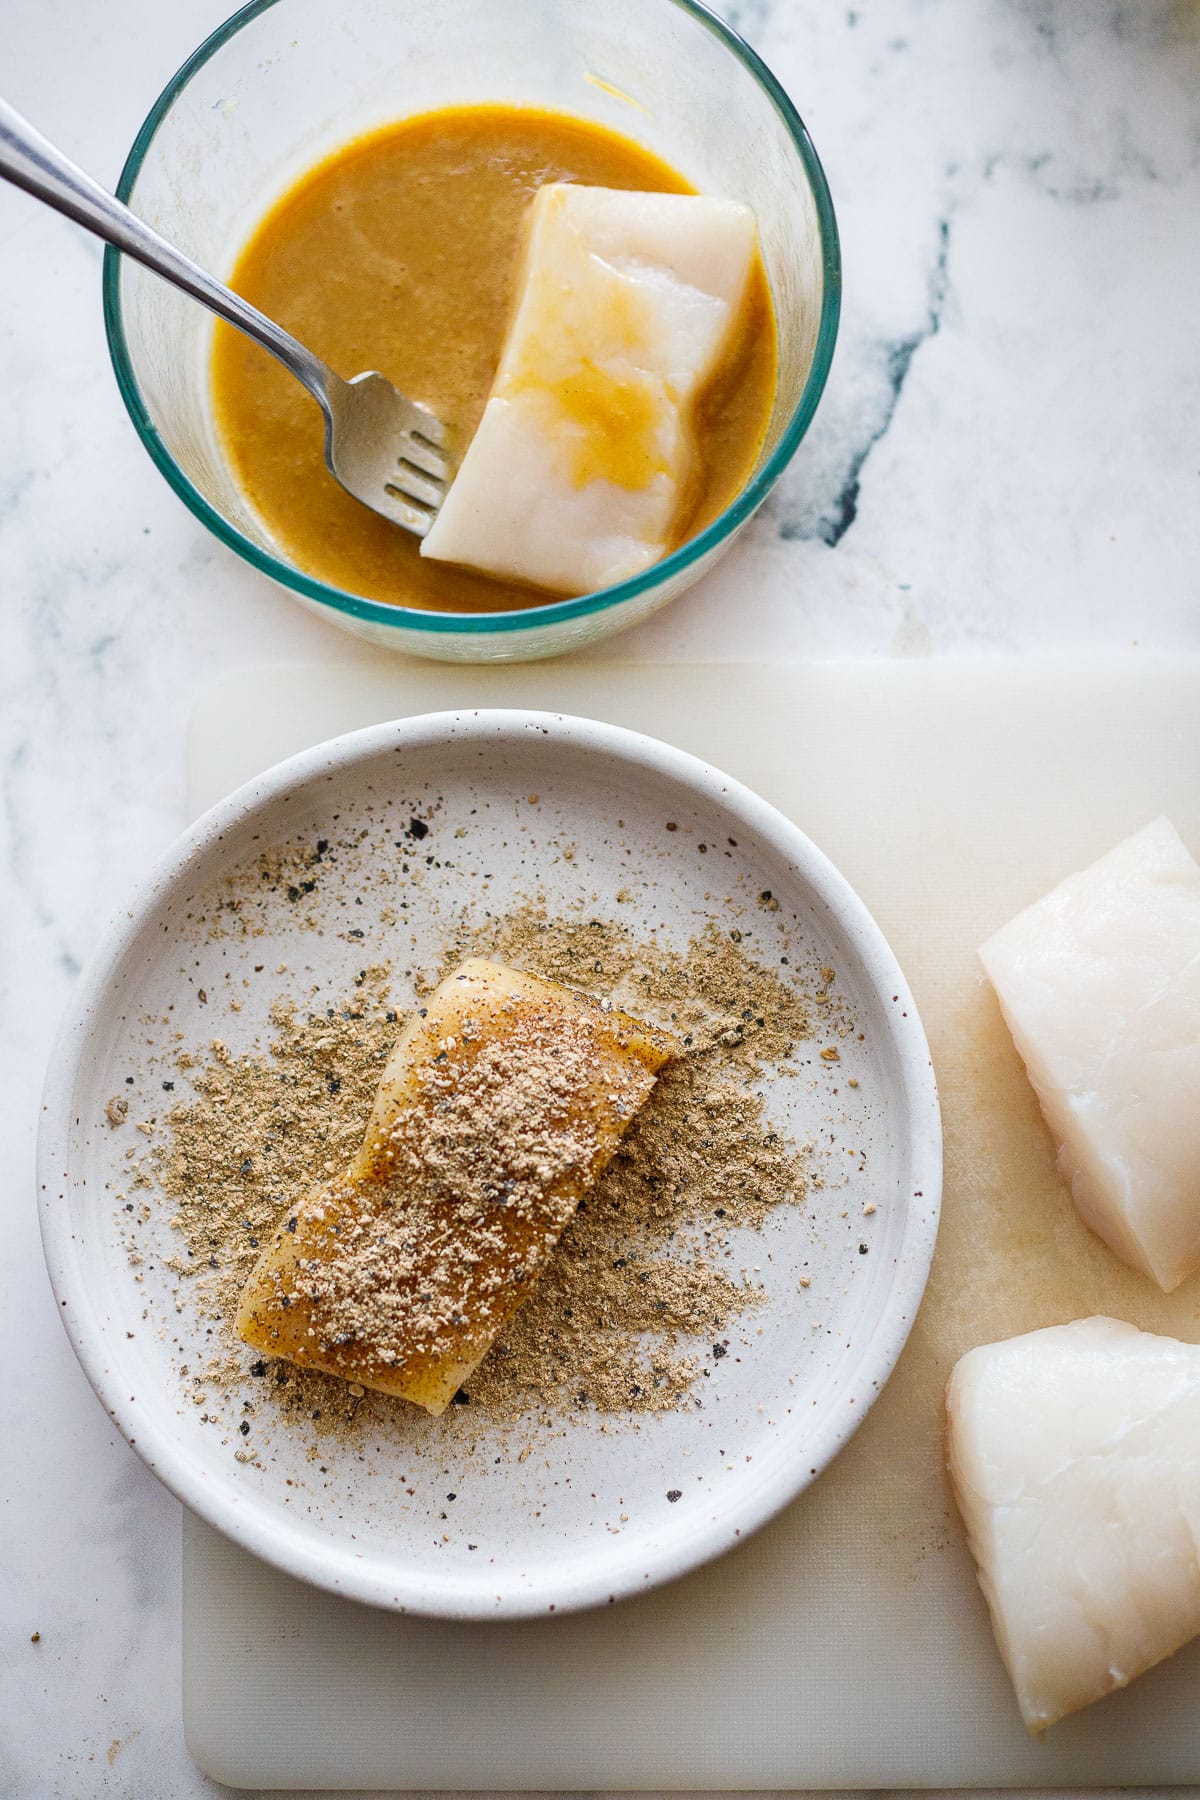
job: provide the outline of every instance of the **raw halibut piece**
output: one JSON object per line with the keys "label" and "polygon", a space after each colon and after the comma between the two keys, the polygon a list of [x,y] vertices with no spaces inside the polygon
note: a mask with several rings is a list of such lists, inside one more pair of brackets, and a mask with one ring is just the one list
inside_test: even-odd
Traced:
{"label": "raw halibut piece", "polygon": [[1095,1316],[971,1350],[954,1368],[948,1391],[950,1472],[998,1642],[1028,1729],[1040,1730],[1135,1678],[1200,1632],[1200,1347],[1144,1333],[1114,1319]]}
{"label": "raw halibut piece", "polygon": [[1166,818],[1159,818],[1017,916],[982,947],[980,955],[1058,1147],[1058,1162],[1082,1218],[1122,1259],[1169,1291],[1200,1266],[1200,871]]}
{"label": "raw halibut piece", "polygon": [[421,543],[421,553],[570,594],[589,592],[631,577],[661,558],[668,550],[695,461],[691,419],[695,399],[721,358],[743,299],[755,249],[755,221],[750,209],[737,202],[700,196],[629,192],[557,183],[541,188],[533,201],[522,288],[490,398],[436,522]]}
{"label": "raw halibut piece", "polygon": [[257,1349],[408,1399],[434,1413],[441,1413],[523,1301],[584,1193],[604,1169],[674,1046],[668,1036],[571,989],[474,958],[449,975],[404,1027],[384,1070],[362,1149],[346,1174],[309,1194],[288,1217],[247,1281],[235,1325],[240,1336]]}

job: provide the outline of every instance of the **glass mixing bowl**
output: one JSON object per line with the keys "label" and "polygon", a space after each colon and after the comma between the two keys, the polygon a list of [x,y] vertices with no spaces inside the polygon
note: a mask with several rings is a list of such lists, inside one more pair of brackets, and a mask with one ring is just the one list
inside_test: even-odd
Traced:
{"label": "glass mixing bowl", "polygon": [[200,46],[163,91],[136,138],[116,190],[139,214],[213,273],[226,276],[260,218],[296,178],[343,143],[398,118],[456,104],[498,102],[561,110],[602,124],[640,142],[683,173],[700,191],[745,200],[756,213],[781,336],[778,391],[758,467],[734,503],[704,531],[637,578],[589,595],[512,611],[472,615],[394,606],[330,587],[293,564],[258,520],[226,467],[213,426],[209,373],[213,321],[205,309],[112,249],[105,254],[104,301],[109,345],[121,392],[145,447],[176,492],[215,536],[322,616],[386,648],[448,660],[516,660],[557,654],[592,642],[646,617],[697,580],[729,546],[784,469],[813,417],[831,362],[839,312],[840,266],[835,219],[823,171],[801,120],[774,77],[736,33],[694,0],[302,0],[252,0]]}

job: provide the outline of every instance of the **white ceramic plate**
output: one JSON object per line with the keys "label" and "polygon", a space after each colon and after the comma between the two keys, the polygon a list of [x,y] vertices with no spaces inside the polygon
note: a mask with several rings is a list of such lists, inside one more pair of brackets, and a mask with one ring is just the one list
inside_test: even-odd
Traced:
{"label": "white ceramic plate", "polygon": [[[628,730],[546,714],[478,712],[434,715],[373,728],[326,743],[266,773],[207,814],[163,860],[105,939],[63,1024],[45,1087],[39,1174],[43,1243],[63,1322],[96,1392],[138,1453],[184,1502],[239,1543],[295,1575],[371,1604],[460,1618],[533,1615],[602,1603],[687,1571],[748,1535],[811,1482],[860,1422],[900,1354],[924,1288],[938,1221],[941,1143],[936,1091],[925,1039],[904,979],[876,926],[848,885],[800,831],[747,790],[697,760]],[[154,1195],[136,1268],[116,1195],[128,1186],[130,1131],[110,1129],[103,1111],[112,1094],[128,1096],[133,1120],[162,1108],[158,1062],[179,1043],[200,1050],[220,1034],[235,1052],[268,1041],[270,1001],[313,985],[333,1002],[369,962],[434,969],[453,914],[510,910],[537,890],[559,912],[577,908],[656,928],[681,948],[709,919],[743,916],[756,959],[800,971],[829,963],[856,1026],[836,1066],[802,1054],[796,1073],[765,1085],[771,1120],[794,1140],[828,1143],[829,1183],[801,1207],[782,1206],[744,1245],[769,1298],[730,1330],[731,1349],[703,1383],[703,1407],[613,1423],[582,1414],[552,1429],[490,1427],[464,1407],[313,1461],[295,1428],[255,1426],[256,1462],[236,1462],[229,1439],[188,1402],[179,1363],[203,1366],[209,1348],[190,1308],[178,1315],[164,1261],[181,1247]],[[299,908],[281,886],[256,900],[260,936],[214,936],[194,926],[216,890],[269,846],[363,833],[378,876],[358,896],[323,880]],[[419,884],[400,870],[413,848],[399,828],[435,808]],[[754,905],[765,888],[781,902],[776,912]],[[233,992],[244,1000],[238,1013],[218,1001]]]}

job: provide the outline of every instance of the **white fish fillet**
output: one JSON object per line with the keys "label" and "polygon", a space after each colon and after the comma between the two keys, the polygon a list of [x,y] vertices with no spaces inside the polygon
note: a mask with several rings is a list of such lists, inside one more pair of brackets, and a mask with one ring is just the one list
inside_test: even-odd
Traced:
{"label": "white fish fillet", "polygon": [[755,247],[755,217],[739,202],[700,196],[629,192],[557,183],[540,188],[533,203],[522,287],[490,398],[437,519],[421,544],[422,554],[569,594],[590,592],[636,575],[665,555],[693,472],[692,412],[697,395],[716,368],[743,300]]}
{"label": "white fish fillet", "polygon": [[1114,1319],[1096,1316],[969,1351],[952,1373],[948,1391],[949,1468],[997,1638],[1027,1727],[1036,1732],[1127,1683],[1200,1633],[1200,1347],[1145,1333]]}
{"label": "white fish fillet", "polygon": [[1120,1257],[1169,1291],[1200,1266],[1200,870],[1167,819],[1161,817],[1017,916],[982,947],[980,955],[1059,1150],[1059,1164],[1082,1218]]}

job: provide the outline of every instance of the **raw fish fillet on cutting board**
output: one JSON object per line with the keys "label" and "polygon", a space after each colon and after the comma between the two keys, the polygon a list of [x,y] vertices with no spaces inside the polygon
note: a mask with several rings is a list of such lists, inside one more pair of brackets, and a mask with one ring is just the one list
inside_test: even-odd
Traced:
{"label": "raw fish fillet on cutting board", "polygon": [[1125,1261],[1170,1291],[1200,1266],[1200,868],[1168,819],[1159,817],[1082,871],[1074,872],[989,938],[980,954],[1059,1149],[1059,1165],[1085,1222]]}
{"label": "raw fish fillet on cutting board", "polygon": [[1200,1348],[1101,1317],[1078,1320],[969,1350],[954,1369],[947,1395],[950,1471],[998,1638],[1026,1725],[1038,1732],[1134,1680],[1200,1632]]}

